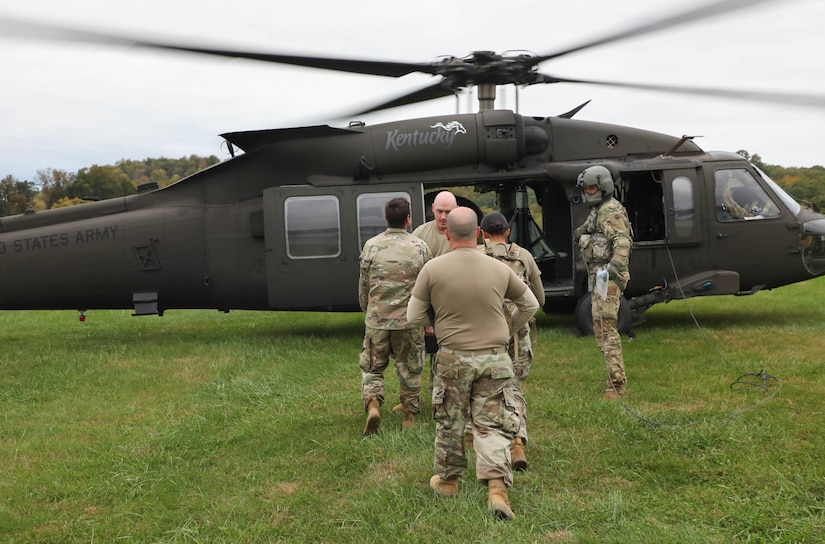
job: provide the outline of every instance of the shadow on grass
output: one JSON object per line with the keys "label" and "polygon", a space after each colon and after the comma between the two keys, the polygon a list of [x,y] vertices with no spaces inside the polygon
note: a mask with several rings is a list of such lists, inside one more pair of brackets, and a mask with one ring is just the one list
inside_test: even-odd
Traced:
{"label": "shadow on grass", "polygon": [[[691,305],[689,310],[682,301],[673,301],[667,305],[652,308],[640,316],[635,316],[631,329],[635,336],[647,332],[677,329],[686,330],[695,328],[697,323],[703,328],[718,330],[727,330],[745,327],[798,327],[805,328],[825,324],[825,314],[822,310],[805,307],[797,307],[751,304],[746,305],[726,304],[718,299],[714,305]],[[541,329],[553,330],[575,336],[579,335],[573,316],[560,314],[540,314],[537,318],[537,326]]]}
{"label": "shadow on grass", "polygon": [[660,312],[652,312],[644,314],[644,323],[634,323],[633,328],[638,333],[648,330],[654,331],[681,328],[696,327],[697,321],[699,326],[718,330],[736,329],[743,327],[784,327],[794,326],[805,327],[820,324],[823,319],[821,312],[813,312],[806,310],[795,311],[786,309],[778,311],[774,308],[749,308],[745,311],[734,309],[692,309],[693,315],[683,307],[683,311],[679,312],[671,311],[666,313]]}
{"label": "shadow on grass", "polygon": [[229,315],[196,311],[171,312],[163,317],[144,317],[137,319],[127,315],[108,315],[82,325],[79,331],[72,326],[61,326],[54,330],[63,345],[85,347],[92,345],[118,345],[122,347],[150,344],[157,346],[196,343],[204,345],[218,345],[230,342],[251,344],[276,340],[286,341],[291,338],[305,342],[360,341],[364,333],[363,314],[263,312],[234,312]]}

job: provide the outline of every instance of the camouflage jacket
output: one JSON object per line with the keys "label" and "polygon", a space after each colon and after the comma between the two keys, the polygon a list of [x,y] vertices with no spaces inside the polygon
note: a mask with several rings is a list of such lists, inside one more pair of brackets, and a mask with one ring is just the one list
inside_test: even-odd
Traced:
{"label": "camouflage jacket", "polygon": [[362,310],[366,312],[365,325],[378,329],[395,330],[411,328],[406,319],[406,310],[417,275],[430,256],[429,249],[424,241],[402,229],[389,228],[382,233],[368,240],[363,247],[360,258],[359,303]]}
{"label": "camouflage jacket", "polygon": [[576,230],[575,235],[583,261],[588,265],[588,269],[592,272],[597,268],[612,262],[619,273],[619,285],[625,285],[629,279],[629,260],[632,247],[632,240],[633,234],[626,210],[619,201],[612,197],[591,209],[586,221]]}

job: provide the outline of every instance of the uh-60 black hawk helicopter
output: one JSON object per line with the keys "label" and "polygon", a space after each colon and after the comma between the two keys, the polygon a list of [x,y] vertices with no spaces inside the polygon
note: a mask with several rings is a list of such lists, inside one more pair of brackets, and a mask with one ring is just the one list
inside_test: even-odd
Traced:
{"label": "uh-60 black hawk helicopter", "polygon": [[[234,154],[230,159],[166,187],[141,186],[135,195],[0,218],[0,309],[133,309],[136,315],[160,314],[171,309],[357,311],[358,258],[363,242],[384,229],[383,204],[398,195],[411,199],[413,225],[422,224],[434,193],[445,188],[473,188],[468,194],[495,192],[497,207],[512,220],[511,239],[532,252],[541,268],[548,311],[575,309],[579,329],[589,329],[588,279],[583,266],[577,263],[571,232],[588,215],[575,182],[580,172],[592,164],[608,167],[616,181],[616,196],[626,206],[635,232],[631,276],[620,320],[628,328],[631,310],[642,311],[655,303],[696,296],[749,294],[812,278],[825,273],[825,217],[800,204],[739,154],[703,151],[688,137],[676,137],[628,127],[572,119],[579,108],[555,117],[526,116],[493,107],[497,86],[566,82],[613,85],[607,82],[566,79],[537,72],[537,65],[576,51],[667,28],[741,7],[743,3],[729,0],[547,55],[504,55],[483,51],[430,63],[387,62],[255,53],[150,42],[21,22],[13,27],[32,35],[44,30],[63,39],[253,59],[332,70],[395,77],[418,71],[439,77],[436,84],[359,113],[374,111],[450,95],[472,84],[478,88],[480,111],[473,114],[448,114],[367,126],[355,121],[345,128],[319,126],[223,133]],[[670,92],[738,96],[731,91],[623,83],[615,85]],[[825,97],[799,95],[758,95],[748,90],[742,97],[824,105]],[[481,212],[470,196],[459,201]]]}

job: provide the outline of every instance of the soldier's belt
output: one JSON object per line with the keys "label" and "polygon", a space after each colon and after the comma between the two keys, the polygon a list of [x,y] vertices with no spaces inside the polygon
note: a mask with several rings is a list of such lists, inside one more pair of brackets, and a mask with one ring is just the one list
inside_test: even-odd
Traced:
{"label": "soldier's belt", "polygon": [[505,346],[478,350],[469,351],[463,350],[457,350],[451,349],[440,345],[439,351],[454,355],[463,356],[472,356],[496,354],[502,353],[508,353]]}

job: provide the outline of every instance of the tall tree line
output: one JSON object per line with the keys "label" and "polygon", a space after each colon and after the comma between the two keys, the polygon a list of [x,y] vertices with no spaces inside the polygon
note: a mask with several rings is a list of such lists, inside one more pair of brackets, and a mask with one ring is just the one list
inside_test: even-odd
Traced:
{"label": "tall tree line", "polygon": [[[41,210],[78,204],[90,199],[103,199],[134,194],[141,183],[156,182],[161,188],[219,162],[216,156],[203,157],[193,155],[177,159],[162,158],[149,158],[142,160],[122,160],[114,165],[84,167],[75,173],[51,168],[37,172],[36,180],[21,181],[10,175],[0,179],[0,216],[22,213],[28,209]],[[739,150],[739,154],[748,159],[796,198],[810,204],[814,209],[825,210],[825,166],[804,167],[786,167],[764,163],[758,154],[750,155],[746,150]]]}
{"label": "tall tree line", "polygon": [[141,183],[156,182],[161,188],[219,162],[216,156],[203,157],[192,155],[178,159],[162,158],[148,158],[144,160],[122,160],[113,165],[95,165],[81,169],[75,173],[51,168],[38,171],[35,180],[21,181],[10,175],[0,179],[0,216],[19,214],[29,209],[42,210],[78,204],[91,199],[104,199],[134,194]]}
{"label": "tall tree line", "polygon": [[815,209],[819,211],[825,210],[825,167],[819,165],[807,168],[797,167],[784,167],[776,165],[765,164],[757,153],[751,156],[745,151],[739,151],[738,153],[748,159],[756,166],[781,186],[790,194],[796,198],[811,205]]}

